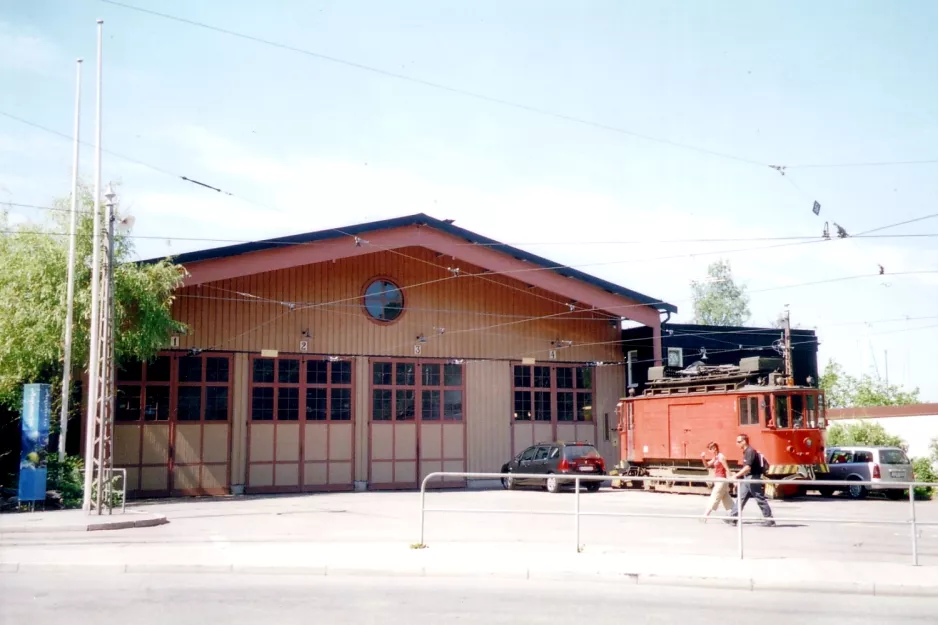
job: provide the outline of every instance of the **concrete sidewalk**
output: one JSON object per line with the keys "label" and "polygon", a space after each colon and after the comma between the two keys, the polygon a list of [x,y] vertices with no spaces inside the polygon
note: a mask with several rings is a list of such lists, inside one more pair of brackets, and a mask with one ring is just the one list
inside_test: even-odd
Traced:
{"label": "concrete sidewalk", "polygon": [[90,515],[80,510],[62,510],[56,511],[25,513],[9,513],[0,515],[0,536],[35,533],[81,532],[152,527],[168,523],[167,517],[163,514],[144,510],[127,510],[123,513],[117,512],[110,515]]}
{"label": "concrete sidewalk", "polygon": [[938,567],[879,563],[874,567],[842,562],[792,559],[736,559],[723,557],[626,554],[613,548],[594,546],[576,554],[572,548],[549,544],[490,543],[486,544],[436,543],[422,549],[396,543],[230,542],[215,540],[207,543],[179,544],[114,543],[62,544],[56,546],[6,545],[0,554],[0,572],[72,572],[89,575],[95,572],[245,574],[294,574],[318,576],[443,576],[521,579],[617,579],[624,583],[790,591],[938,597]]}
{"label": "concrete sidewalk", "polygon": [[[537,492],[460,492],[428,493],[427,506],[461,509],[514,509],[518,513],[494,515],[428,511],[425,539],[429,549],[410,549],[419,536],[418,495],[410,492],[354,493],[168,501],[128,508],[127,516],[147,515],[172,521],[159,527],[85,533],[61,531],[89,521],[78,512],[0,516],[0,571],[17,572],[65,570],[87,575],[96,570],[133,573],[150,572],[235,574],[240,573],[401,576],[478,576],[523,579],[604,579],[632,583],[819,592],[938,596],[938,504],[920,505],[918,521],[925,524],[917,531],[920,567],[912,567],[906,506],[892,502],[807,499],[773,504],[780,526],[773,528],[745,524],[746,560],[737,559],[737,530],[719,522],[703,524],[694,519],[634,518],[583,516],[580,536],[583,552],[576,553],[572,516],[532,515],[531,511],[573,511],[574,497]],[[701,497],[603,491],[581,498],[583,514],[607,512],[700,514]],[[895,525],[869,526],[860,521],[889,520]],[[785,518],[818,518],[817,522],[785,522]],[[115,513],[108,521],[128,521]],[[755,523],[759,510],[748,511]],[[23,533],[8,531],[15,523]],[[835,525],[823,520],[837,516]]]}

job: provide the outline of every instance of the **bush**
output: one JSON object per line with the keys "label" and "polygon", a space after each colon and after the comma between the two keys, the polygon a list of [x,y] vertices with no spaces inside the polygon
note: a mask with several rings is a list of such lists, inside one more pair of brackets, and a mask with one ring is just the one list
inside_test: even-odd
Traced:
{"label": "bush", "polygon": [[[916,482],[938,482],[938,475],[933,466],[931,459],[927,458],[915,458],[912,462]],[[916,499],[928,500],[932,498],[934,487],[915,487],[915,495]]]}
{"label": "bush", "polygon": [[80,456],[68,456],[60,463],[56,455],[50,454],[47,460],[47,490],[58,493],[63,508],[81,508],[83,496],[83,478],[82,471],[84,463]]}

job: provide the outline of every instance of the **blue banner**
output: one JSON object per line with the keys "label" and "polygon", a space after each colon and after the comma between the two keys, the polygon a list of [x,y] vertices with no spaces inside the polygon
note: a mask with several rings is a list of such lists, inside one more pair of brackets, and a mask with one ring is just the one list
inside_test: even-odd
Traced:
{"label": "blue banner", "polygon": [[18,498],[20,502],[31,501],[46,501],[47,472],[46,461],[49,438],[51,403],[51,387],[47,384],[25,384],[23,394],[23,407],[21,415],[21,448],[18,490]]}

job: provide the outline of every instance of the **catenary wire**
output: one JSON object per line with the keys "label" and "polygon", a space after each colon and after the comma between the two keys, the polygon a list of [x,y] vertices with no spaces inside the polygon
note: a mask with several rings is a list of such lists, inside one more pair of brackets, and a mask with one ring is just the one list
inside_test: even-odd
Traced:
{"label": "catenary wire", "polygon": [[483,94],[433,81],[427,80],[324,54],[268,39],[181,17],[111,0],[99,0],[104,3],[232,36],[238,38],[297,53],[321,60],[451,93],[468,97],[478,100],[618,134],[716,157],[762,167],[769,167],[768,163],[703,147],[654,136],[607,124]]}
{"label": "catenary wire", "polygon": [[[113,0],[99,0],[103,3],[208,30],[352,68],[475,99],[619,134],[734,161],[762,167],[772,167],[768,163],[703,147],[654,136],[619,127],[508,100],[376,67],[340,58],[257,36],[198,21]],[[836,168],[932,164],[938,163],[938,159],[841,163],[823,163],[788,165],[787,168]]]}
{"label": "catenary wire", "polygon": [[[797,241],[818,240],[818,235],[790,235],[786,236],[765,236],[705,238],[610,240],[588,241],[512,241],[487,243],[479,242],[465,242],[453,243],[459,247],[551,246],[590,245],[663,244],[692,243],[740,242],[749,241]],[[850,236],[847,238],[886,238],[931,237],[938,236],[938,233],[921,233],[872,236],[872,233],[938,217],[938,212],[909,220],[865,231]],[[210,242],[244,244],[262,242],[258,240],[223,238],[181,237],[173,235],[125,235],[131,238],[177,241]],[[50,211],[71,212],[69,208],[2,201],[0,205]],[[296,241],[281,241],[276,238],[261,241],[271,245],[285,246],[306,245],[310,242]],[[79,209],[79,213],[91,214],[91,211]],[[49,232],[54,235],[65,234]]]}

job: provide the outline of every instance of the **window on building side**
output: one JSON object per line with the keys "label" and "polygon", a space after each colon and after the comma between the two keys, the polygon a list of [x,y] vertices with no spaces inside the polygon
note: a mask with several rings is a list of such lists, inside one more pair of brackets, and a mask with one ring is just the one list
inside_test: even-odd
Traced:
{"label": "window on building side", "polygon": [[592,401],[592,369],[588,367],[578,367],[566,365],[514,365],[513,370],[513,405],[512,416],[515,421],[562,422],[591,421]]}
{"label": "window on building side", "polygon": [[369,284],[364,293],[363,304],[366,312],[372,319],[382,322],[394,321],[402,314],[404,305],[403,295],[400,289],[393,283],[387,280],[379,279]]}
{"label": "window on building side", "polygon": [[408,421],[418,418],[423,421],[438,421],[443,420],[458,421],[463,419],[463,370],[461,364],[409,360],[394,362],[373,362],[372,367],[372,419],[376,421]]}
{"label": "window on building side", "polygon": [[251,419],[255,421],[348,421],[352,419],[352,375],[351,363],[347,361],[331,361],[318,357],[302,358],[294,357],[275,359],[255,359],[252,364]]}

